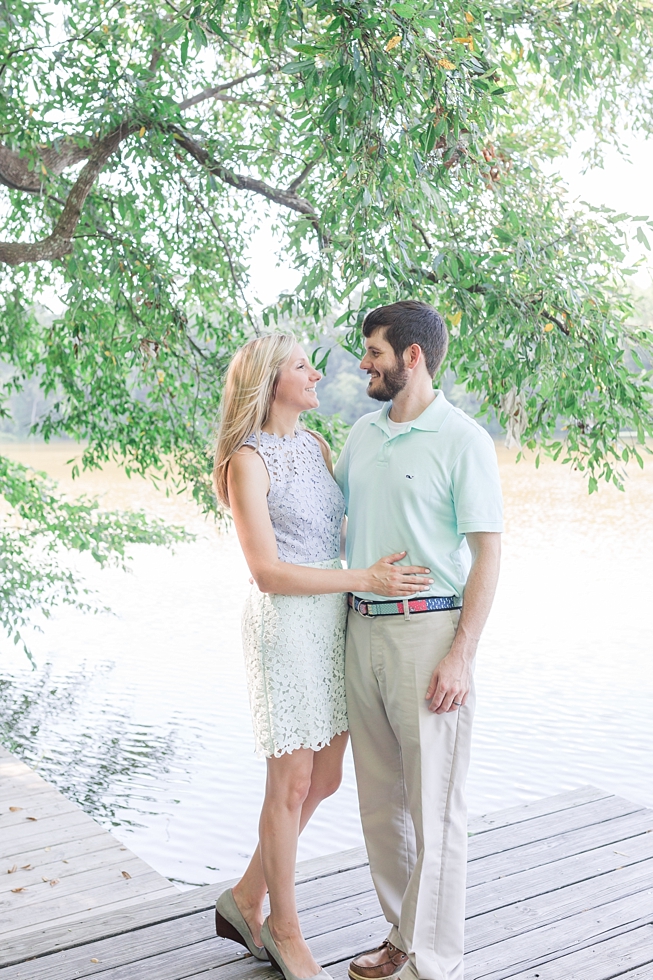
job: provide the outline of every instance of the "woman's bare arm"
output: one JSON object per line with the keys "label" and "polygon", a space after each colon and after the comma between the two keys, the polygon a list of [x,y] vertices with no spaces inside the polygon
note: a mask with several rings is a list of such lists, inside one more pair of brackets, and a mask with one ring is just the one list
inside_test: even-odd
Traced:
{"label": "woman's bare arm", "polygon": [[291,595],[303,595],[348,592],[370,592],[387,596],[411,595],[431,584],[427,568],[395,565],[406,553],[401,553],[383,558],[368,569],[315,569],[280,561],[267,504],[269,477],[263,460],[253,448],[245,447],[230,459],[228,471],[228,489],[231,509],[239,540],[252,575],[259,589],[263,592]]}

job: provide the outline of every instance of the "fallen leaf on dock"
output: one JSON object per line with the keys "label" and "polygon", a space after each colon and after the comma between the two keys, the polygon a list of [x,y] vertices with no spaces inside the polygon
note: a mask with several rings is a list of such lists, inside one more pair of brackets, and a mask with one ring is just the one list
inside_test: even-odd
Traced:
{"label": "fallen leaf on dock", "polygon": [[131,876],[128,872],[124,871],[121,872],[121,873],[124,878],[129,879],[131,878]]}
{"label": "fallen leaf on dock", "polygon": [[47,852],[51,851],[51,847],[49,846],[47,847],[46,847],[43,849]]}
{"label": "fallen leaf on dock", "polygon": [[31,864],[26,864],[25,866],[21,866],[22,870],[30,870],[31,868]]}
{"label": "fallen leaf on dock", "polygon": [[14,866],[6,871],[8,872],[6,873],[11,874],[17,871],[17,865],[14,865]]}
{"label": "fallen leaf on dock", "polygon": [[51,879],[49,882],[50,886],[52,887],[58,884],[59,883],[59,879]]}
{"label": "fallen leaf on dock", "polygon": [[10,812],[18,812],[22,810],[23,809],[22,807],[14,806],[10,806],[9,809]]}
{"label": "fallen leaf on dock", "polygon": [[90,961],[92,963],[99,963],[99,959],[95,958],[91,958]]}
{"label": "fallen leaf on dock", "polygon": [[27,889],[24,888],[26,887],[18,887],[10,890],[14,893],[22,892]]}
{"label": "fallen leaf on dock", "polygon": [[38,819],[32,816],[29,816],[25,818],[29,821],[36,822],[37,820]]}
{"label": "fallen leaf on dock", "polygon": [[42,881],[46,883],[50,881],[51,880],[44,876],[42,876]]}

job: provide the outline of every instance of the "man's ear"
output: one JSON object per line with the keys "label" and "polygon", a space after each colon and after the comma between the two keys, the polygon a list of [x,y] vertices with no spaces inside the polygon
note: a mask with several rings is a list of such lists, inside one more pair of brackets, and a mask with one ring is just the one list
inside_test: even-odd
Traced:
{"label": "man's ear", "polygon": [[422,355],[421,347],[417,344],[413,344],[406,348],[403,357],[406,368],[410,369],[414,369],[419,362]]}

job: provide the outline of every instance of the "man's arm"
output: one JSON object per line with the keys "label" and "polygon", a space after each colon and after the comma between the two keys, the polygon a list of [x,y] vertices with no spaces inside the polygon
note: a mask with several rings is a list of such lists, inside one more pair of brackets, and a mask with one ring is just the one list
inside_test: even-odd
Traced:
{"label": "man's arm", "polygon": [[499,573],[501,549],[501,534],[494,532],[469,532],[466,536],[472,556],[472,565],[464,592],[462,609],[456,634],[449,653],[438,665],[433,674],[426,695],[430,710],[439,713],[458,710],[458,707],[465,704],[471,687],[472,667],[479,640],[489,614],[495,594]]}

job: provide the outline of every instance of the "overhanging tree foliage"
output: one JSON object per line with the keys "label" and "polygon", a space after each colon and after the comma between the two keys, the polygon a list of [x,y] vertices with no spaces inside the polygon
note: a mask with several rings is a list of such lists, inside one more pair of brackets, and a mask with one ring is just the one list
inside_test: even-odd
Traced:
{"label": "overhanging tree foliage", "polygon": [[[625,119],[634,127],[651,127],[653,11],[646,1],[499,0],[475,3],[212,0],[184,5],[168,0],[69,0],[51,5],[4,0],[0,4],[0,181],[4,186],[0,256],[4,306],[0,328],[0,357],[14,367],[8,391],[37,376],[52,402],[37,431],[85,440],[84,464],[94,466],[113,456],[137,472],[172,472],[208,510],[214,505],[207,474],[206,443],[219,407],[221,377],[234,349],[257,330],[283,318],[317,331],[327,314],[335,312],[344,343],[355,351],[365,310],[407,295],[433,301],[448,317],[453,337],[449,365],[513,433],[589,472],[591,490],[602,476],[619,482],[619,468],[653,430],[650,377],[643,367],[653,348],[651,335],[628,326],[630,302],[620,273],[628,226],[623,217],[569,202],[545,165],[583,127],[594,135],[593,153],[617,139]],[[257,316],[250,303],[258,271],[247,264],[248,240],[265,215],[273,217],[286,261],[303,272],[300,288]],[[65,313],[52,320],[37,311],[53,292],[65,302]],[[636,233],[643,242],[652,223],[641,217]]]}
{"label": "overhanging tree foliage", "polygon": [[0,484],[5,502],[10,508],[10,519],[0,523],[0,629],[17,644],[21,643],[27,656],[32,659],[22,630],[30,624],[30,613],[37,611],[47,618],[54,607],[64,603],[85,611],[101,611],[96,602],[80,598],[80,592],[89,597],[89,590],[81,589],[78,577],[58,559],[62,549],[89,554],[100,566],[115,565],[126,567],[128,545],[141,543],[167,545],[189,540],[190,536],[182,529],[168,526],[139,512],[109,512],[100,510],[97,500],[83,496],[73,501],[66,500],[57,492],[56,485],[44,475],[0,456]]}

